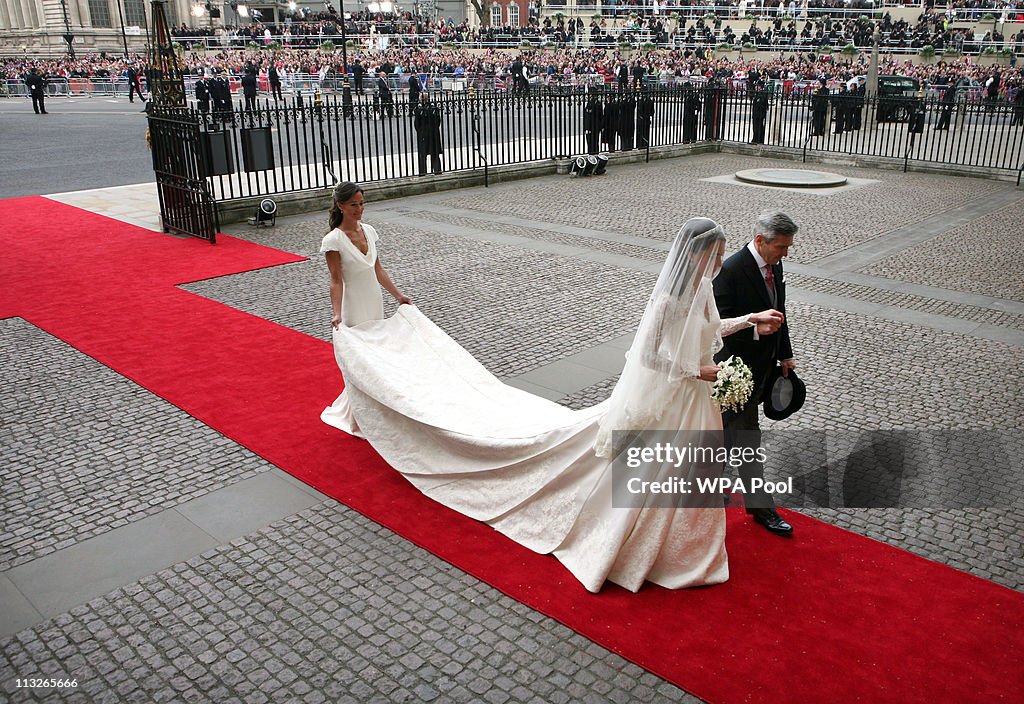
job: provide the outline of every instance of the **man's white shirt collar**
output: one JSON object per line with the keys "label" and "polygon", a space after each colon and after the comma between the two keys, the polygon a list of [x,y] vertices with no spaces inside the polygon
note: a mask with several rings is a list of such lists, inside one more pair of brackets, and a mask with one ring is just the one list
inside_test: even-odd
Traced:
{"label": "man's white shirt collar", "polygon": [[753,256],[763,277],[764,275],[764,270],[767,265],[767,263],[760,255],[757,250],[753,241],[749,241],[747,248]]}

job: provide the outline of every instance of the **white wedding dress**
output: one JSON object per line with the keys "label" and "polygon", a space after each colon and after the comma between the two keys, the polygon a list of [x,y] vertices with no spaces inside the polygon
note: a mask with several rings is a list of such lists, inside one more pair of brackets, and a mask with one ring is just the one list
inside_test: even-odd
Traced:
{"label": "white wedding dress", "polygon": [[[367,253],[361,252],[341,229],[334,228],[322,240],[320,252],[337,251],[341,258],[344,289],[342,300],[341,325],[346,327],[384,318],[383,297],[376,277],[377,245],[379,238],[375,228],[365,223],[361,224],[367,243]],[[348,400],[349,394],[346,388],[322,416],[325,421],[358,437],[362,436]]]}
{"label": "white wedding dress", "polygon": [[655,293],[629,354],[645,357],[628,362],[621,381],[629,378],[630,388],[622,396],[632,399],[639,388],[647,418],[628,417],[637,404],[623,404],[623,419],[605,419],[618,397],[578,412],[502,383],[414,306],[402,305],[390,319],[373,319],[334,331],[334,350],[346,384],[341,412],[337,402],[321,414],[325,423],[367,439],[384,460],[430,498],[489,525],[533,551],[556,556],[588,590],[597,592],[607,579],[635,592],[646,580],[671,589],[725,582],[728,578],[724,511],[719,498],[714,508],[620,508],[612,505],[612,465],[607,423],[614,427],[701,430],[721,430],[721,416],[710,397],[710,384],[694,377],[700,365],[709,365],[721,344],[721,337],[748,325],[747,317],[720,322],[709,280],[699,273],[684,297]]}

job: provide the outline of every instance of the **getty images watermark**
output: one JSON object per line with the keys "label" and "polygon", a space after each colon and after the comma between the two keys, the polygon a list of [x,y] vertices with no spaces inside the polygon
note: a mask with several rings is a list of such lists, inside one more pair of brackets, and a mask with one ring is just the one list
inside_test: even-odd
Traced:
{"label": "getty images watermark", "polygon": [[767,460],[767,450],[763,447],[730,447],[687,444],[680,446],[667,442],[659,442],[652,446],[640,447],[633,446],[626,449],[624,461],[629,470],[649,470],[643,473],[649,476],[652,468],[657,479],[646,479],[639,475],[626,478],[626,491],[632,495],[645,494],[721,494],[736,491],[743,493],[752,492],[785,493],[792,494],[794,490],[793,476],[779,481],[769,481],[759,477],[751,477],[748,482],[737,476],[732,478],[712,472],[691,472],[694,467],[711,467],[715,465],[736,468],[755,463],[763,466]]}
{"label": "getty images watermark", "polygon": [[986,430],[891,431],[887,430],[841,431],[774,430],[763,433],[739,430],[727,438],[722,431],[677,431],[655,430],[615,433],[616,454],[612,464],[613,507],[721,508],[723,495],[741,493],[748,508],[769,494],[777,505],[793,508],[862,508],[955,509],[1012,506],[1024,501],[1024,431]]}

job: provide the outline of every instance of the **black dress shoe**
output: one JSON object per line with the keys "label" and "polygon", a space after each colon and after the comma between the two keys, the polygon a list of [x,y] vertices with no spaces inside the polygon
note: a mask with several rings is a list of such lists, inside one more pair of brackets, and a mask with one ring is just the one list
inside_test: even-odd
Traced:
{"label": "black dress shoe", "polygon": [[793,530],[792,526],[782,519],[775,509],[757,508],[759,509],[751,509],[750,512],[756,522],[762,525],[772,533],[780,535],[787,535],[791,534]]}

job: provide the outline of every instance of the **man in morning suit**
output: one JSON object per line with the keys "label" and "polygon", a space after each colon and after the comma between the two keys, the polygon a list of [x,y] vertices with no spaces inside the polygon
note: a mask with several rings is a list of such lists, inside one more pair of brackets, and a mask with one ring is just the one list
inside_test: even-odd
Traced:
{"label": "man in morning suit", "polygon": [[[781,211],[766,211],[755,222],[753,241],[727,259],[713,284],[717,306],[722,319],[738,317],[771,308],[785,314],[785,291],[781,259],[787,255],[798,227],[790,217]],[[753,372],[754,387],[748,403],[741,411],[723,413],[726,446],[758,448],[761,442],[758,409],[768,377],[778,363],[785,374],[795,367],[787,319],[775,334],[758,336],[754,326],[724,338],[724,347],[715,360],[722,361],[733,355],[742,359]],[[763,477],[763,465],[758,461],[743,464],[738,470],[746,491],[744,498],[748,514],[771,532],[782,535],[792,533],[792,527],[777,514],[772,496],[763,491],[750,492],[751,479]]]}

